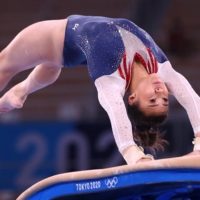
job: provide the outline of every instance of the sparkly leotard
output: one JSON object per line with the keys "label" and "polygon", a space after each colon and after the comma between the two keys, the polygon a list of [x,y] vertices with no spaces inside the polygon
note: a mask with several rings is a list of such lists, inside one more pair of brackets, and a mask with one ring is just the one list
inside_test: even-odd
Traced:
{"label": "sparkly leotard", "polygon": [[127,89],[131,79],[131,68],[134,58],[138,56],[148,73],[158,73],[168,88],[170,93],[173,94],[180,103],[187,111],[190,120],[193,127],[194,133],[200,132],[200,102],[199,98],[185,78],[174,70],[165,55],[146,32],[133,23],[125,19],[116,19],[101,17],[93,17],[87,16],[73,15],[68,18],[68,24],[66,29],[65,42],[63,54],[63,65],[66,67],[73,67],[79,65],[87,65],[89,73],[97,88],[99,101],[102,106],[108,113],[111,123],[113,132],[119,151],[121,152],[127,147],[134,144],[132,133],[132,127],[127,115],[123,99],[126,89]]}
{"label": "sparkly leotard", "polygon": [[131,36],[133,46],[132,57],[129,61],[130,63],[132,61],[134,56],[138,56],[147,68],[151,71],[156,71],[156,67],[151,69],[152,65],[156,64],[156,60],[162,63],[168,60],[161,50],[147,33],[136,25],[128,20],[124,19],[117,19],[102,17],[93,17],[87,16],[73,15],[68,17],[68,24],[67,24],[65,41],[63,57],[63,65],[67,67],[71,67],[79,65],[87,65],[91,77],[94,81],[98,78],[104,75],[109,75],[116,71],[121,62],[122,58],[127,59],[125,58],[126,50],[124,42],[126,38]]}

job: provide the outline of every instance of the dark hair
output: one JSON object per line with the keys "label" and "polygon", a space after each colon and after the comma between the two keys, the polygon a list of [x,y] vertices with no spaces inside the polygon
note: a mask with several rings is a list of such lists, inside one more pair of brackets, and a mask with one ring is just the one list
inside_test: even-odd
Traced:
{"label": "dark hair", "polygon": [[132,105],[127,104],[127,112],[131,122],[135,125],[135,129],[133,133],[133,137],[135,141],[140,143],[143,147],[147,148],[154,152],[156,151],[154,150],[164,150],[164,145],[169,143],[165,140],[161,138],[164,136],[165,132],[161,132],[157,129],[155,129],[155,126],[164,122],[167,118],[167,113],[165,113],[158,115],[145,115],[145,113],[141,111],[140,107],[138,103],[136,103]]}

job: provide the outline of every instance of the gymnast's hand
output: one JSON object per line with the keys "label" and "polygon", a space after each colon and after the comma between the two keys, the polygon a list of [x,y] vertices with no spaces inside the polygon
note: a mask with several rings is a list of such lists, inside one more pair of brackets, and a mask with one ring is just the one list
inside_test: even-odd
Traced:
{"label": "gymnast's hand", "polygon": [[184,155],[185,156],[193,156],[200,155],[200,150],[196,150],[188,154]]}
{"label": "gymnast's hand", "polygon": [[137,161],[137,163],[146,162],[152,161],[152,159],[150,158],[141,158],[141,159]]}
{"label": "gymnast's hand", "polygon": [[195,136],[195,137],[192,143],[194,144],[193,152],[190,153],[184,156],[193,156],[200,155],[200,149],[199,151],[200,147],[200,133],[197,133]]}

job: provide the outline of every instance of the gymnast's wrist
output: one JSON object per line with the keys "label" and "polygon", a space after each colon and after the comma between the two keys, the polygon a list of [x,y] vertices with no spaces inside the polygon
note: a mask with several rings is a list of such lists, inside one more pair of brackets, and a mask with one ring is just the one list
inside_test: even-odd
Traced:
{"label": "gymnast's wrist", "polygon": [[194,144],[194,146],[193,151],[200,150],[200,136],[198,135],[196,135],[192,143]]}
{"label": "gymnast's wrist", "polygon": [[143,148],[142,147],[138,147],[135,143],[134,145],[132,145],[126,148],[122,151],[122,154],[125,160],[128,165],[130,164],[134,164],[143,157],[145,157],[145,155],[143,151]]}

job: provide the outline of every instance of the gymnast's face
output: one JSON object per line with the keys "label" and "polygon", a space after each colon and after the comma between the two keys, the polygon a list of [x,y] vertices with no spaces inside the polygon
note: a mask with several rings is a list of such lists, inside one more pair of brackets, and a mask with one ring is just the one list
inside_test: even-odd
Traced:
{"label": "gymnast's face", "polygon": [[168,109],[168,91],[165,85],[159,76],[155,73],[153,73],[140,80],[138,84],[133,93],[129,96],[128,101],[129,104],[132,105],[135,103],[139,104],[141,109],[147,116],[153,114],[157,114],[166,113]]}

